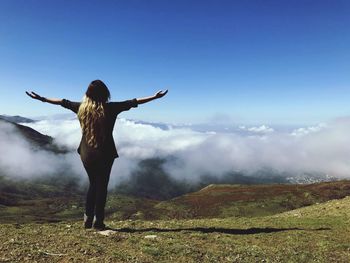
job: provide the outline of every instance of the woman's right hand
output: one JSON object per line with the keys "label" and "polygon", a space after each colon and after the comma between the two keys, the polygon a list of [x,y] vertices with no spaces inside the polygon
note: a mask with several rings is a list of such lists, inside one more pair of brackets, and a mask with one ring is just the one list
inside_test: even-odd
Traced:
{"label": "woman's right hand", "polygon": [[33,91],[29,92],[26,91],[26,94],[30,97],[34,99],[39,100],[43,102],[46,102],[46,98],[41,96],[34,92]]}

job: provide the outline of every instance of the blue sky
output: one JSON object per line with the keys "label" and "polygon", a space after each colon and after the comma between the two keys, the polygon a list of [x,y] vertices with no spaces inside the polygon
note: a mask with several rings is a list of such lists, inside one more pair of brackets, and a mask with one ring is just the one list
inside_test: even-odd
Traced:
{"label": "blue sky", "polygon": [[1,0],[0,5],[0,114],[35,116],[66,113],[65,109],[31,100],[23,94],[25,90],[33,90],[44,96],[80,100],[90,80],[101,79],[110,87],[113,101],[151,95],[159,89],[170,88],[167,97],[123,114],[123,117],[152,121],[196,123],[207,122],[286,124],[313,124],[349,114],[350,86],[350,1],[331,0],[278,1],[190,1],[143,0],[107,1],[65,1]]}

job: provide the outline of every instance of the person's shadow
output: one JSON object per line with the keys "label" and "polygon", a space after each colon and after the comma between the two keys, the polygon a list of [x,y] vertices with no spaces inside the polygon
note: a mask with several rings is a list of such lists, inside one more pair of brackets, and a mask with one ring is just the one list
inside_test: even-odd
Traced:
{"label": "person's shadow", "polygon": [[107,228],[110,230],[121,233],[131,233],[154,232],[177,232],[188,231],[192,232],[211,233],[218,233],[236,235],[247,235],[265,233],[271,233],[287,231],[317,231],[332,230],[329,228],[305,229],[303,228],[259,228],[237,229],[224,228],[208,227],[210,228],[200,227],[195,227],[193,228],[169,228],[171,229],[163,228],[143,228],[139,229],[133,228]]}

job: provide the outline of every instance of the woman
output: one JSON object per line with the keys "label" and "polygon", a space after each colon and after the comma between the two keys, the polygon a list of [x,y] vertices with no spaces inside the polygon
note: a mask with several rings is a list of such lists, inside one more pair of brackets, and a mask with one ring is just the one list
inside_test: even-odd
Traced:
{"label": "woman", "polygon": [[120,102],[109,102],[110,97],[110,93],[106,85],[100,80],[94,80],[89,85],[82,102],[73,102],[66,99],[53,99],[43,97],[33,92],[25,92],[31,98],[57,105],[59,105],[71,110],[78,115],[82,132],[82,138],[77,151],[80,155],[83,164],[89,178],[89,188],[87,192],[84,219],[84,227],[102,230],[106,228],[104,221],[104,210],[106,202],[108,181],[114,160],[118,155],[112,134],[116,119],[119,113],[126,111],[141,104],[163,97],[168,91],[159,91],[153,96],[128,100]]}

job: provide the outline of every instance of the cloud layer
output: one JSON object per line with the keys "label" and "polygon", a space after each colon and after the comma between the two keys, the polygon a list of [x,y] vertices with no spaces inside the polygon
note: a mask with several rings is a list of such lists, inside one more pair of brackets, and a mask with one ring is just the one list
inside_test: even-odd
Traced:
{"label": "cloud layer", "polygon": [[[265,125],[257,127],[240,127],[238,133],[202,132],[195,131],[188,127],[163,129],[144,123],[140,124],[130,120],[118,119],[114,133],[120,158],[116,161],[112,171],[111,181],[113,185],[128,176],[137,166],[138,161],[148,158],[160,157],[169,160],[163,165],[170,175],[178,179],[197,180],[204,174],[218,176],[234,171],[244,171],[247,175],[268,167],[280,173],[320,173],[343,178],[349,177],[350,173],[350,135],[350,118],[342,118],[312,127],[303,127],[288,131],[281,132]],[[42,133],[54,137],[57,144],[65,146],[72,150],[70,153],[57,155],[43,150],[34,150],[9,124],[0,126],[0,165],[2,170],[12,175],[28,177],[42,175],[49,175],[59,171],[66,170],[81,177],[86,178],[76,150],[81,137],[79,124],[76,119],[50,119],[36,122],[27,125]]]}
{"label": "cloud layer", "polygon": [[82,169],[77,155],[72,152],[64,154],[56,154],[50,151],[41,149],[32,144],[22,136],[14,125],[4,122],[0,122],[0,170],[2,175],[9,175],[14,177],[23,178],[57,175],[62,174],[67,174],[77,175],[82,173]]}

